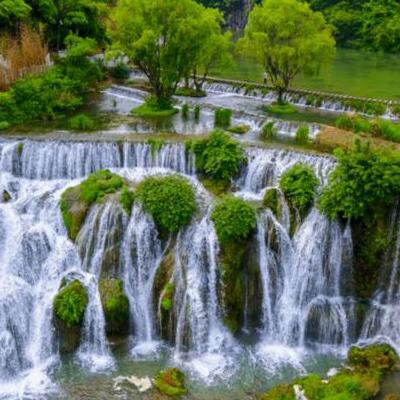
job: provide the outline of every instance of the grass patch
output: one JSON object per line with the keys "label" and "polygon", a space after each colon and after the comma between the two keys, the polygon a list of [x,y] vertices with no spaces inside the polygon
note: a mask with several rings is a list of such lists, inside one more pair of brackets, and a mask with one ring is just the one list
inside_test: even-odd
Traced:
{"label": "grass patch", "polygon": [[295,114],[297,111],[296,107],[289,103],[284,103],[282,104],[278,103],[274,103],[266,107],[266,111],[272,114],[281,115]]}
{"label": "grass patch", "polygon": [[232,111],[232,110],[225,108],[220,108],[215,111],[215,126],[218,127],[223,128],[227,128],[231,125]]}
{"label": "grass patch", "polygon": [[207,93],[205,91],[201,90],[196,90],[195,88],[187,87],[178,87],[175,93],[177,96],[192,97],[196,98],[205,97],[207,96]]}
{"label": "grass patch", "polygon": [[79,114],[69,120],[69,125],[72,130],[79,131],[86,131],[91,130],[94,128],[95,124],[94,120],[90,117],[85,114]]}
{"label": "grass patch", "polygon": [[229,128],[228,130],[230,133],[239,134],[245,134],[250,131],[251,127],[248,125],[243,124],[241,125],[237,125]]}

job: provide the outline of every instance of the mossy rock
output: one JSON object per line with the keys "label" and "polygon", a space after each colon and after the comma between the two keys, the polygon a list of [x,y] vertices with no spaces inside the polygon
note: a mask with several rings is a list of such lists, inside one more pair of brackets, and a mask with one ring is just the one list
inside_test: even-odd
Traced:
{"label": "mossy rock", "polygon": [[175,285],[171,282],[169,282],[165,287],[163,293],[164,293],[163,297],[161,301],[161,306],[164,311],[170,311],[173,307],[173,299],[175,291]]}
{"label": "mossy rock", "polygon": [[164,371],[159,372],[155,378],[154,382],[154,386],[163,394],[173,397],[179,397],[184,395],[188,392],[185,386],[185,376],[183,372],[176,368],[171,368]]}
{"label": "mossy rock", "polygon": [[257,400],[296,400],[295,393],[293,387],[290,385],[286,385],[282,384],[284,385],[279,385],[275,387],[268,392],[258,397]]}
{"label": "mossy rock", "polygon": [[99,287],[100,295],[106,321],[106,327],[107,333],[122,334],[128,332],[129,328],[129,301],[123,290],[123,285],[121,280],[117,279],[104,279],[99,281]]}
{"label": "mossy rock", "polygon": [[276,188],[271,188],[266,190],[263,200],[263,206],[270,209],[277,218],[279,219],[281,214],[279,204],[279,190]]}
{"label": "mossy rock", "polygon": [[72,353],[77,350],[80,344],[81,338],[81,334],[82,326],[69,326],[62,321],[58,319],[56,325],[58,329],[59,335],[59,348],[62,353]]}
{"label": "mossy rock", "polygon": [[399,360],[399,358],[395,350],[389,344],[376,344],[378,345],[373,345],[362,348],[356,347],[351,348],[348,355],[347,364],[351,367],[360,370],[369,370],[376,371],[383,374],[386,374],[395,370]]}
{"label": "mossy rock", "polygon": [[238,125],[228,128],[228,130],[230,133],[239,134],[245,134],[249,132],[251,128],[249,125],[242,124],[244,125]]}
{"label": "mossy rock", "polygon": [[7,190],[3,190],[2,198],[3,202],[7,203],[8,202],[12,200],[10,199],[12,199],[10,194]]}
{"label": "mossy rock", "polygon": [[208,179],[204,177],[203,176],[200,180],[206,190],[216,196],[220,196],[226,194],[229,190],[231,186],[231,182],[227,180],[218,180]]}
{"label": "mossy rock", "polygon": [[127,185],[121,177],[112,173],[108,170],[102,170],[96,172],[91,175],[79,185],[75,187],[67,189],[61,196],[60,207],[64,223],[67,230],[69,238],[74,241],[78,235],[90,207],[94,203],[103,201],[106,196],[117,192],[127,187]]}
{"label": "mossy rock", "polygon": [[81,326],[88,301],[88,297],[87,290],[80,281],[76,280],[71,282],[61,289],[54,299],[54,311],[57,318],[64,322],[68,327]]}

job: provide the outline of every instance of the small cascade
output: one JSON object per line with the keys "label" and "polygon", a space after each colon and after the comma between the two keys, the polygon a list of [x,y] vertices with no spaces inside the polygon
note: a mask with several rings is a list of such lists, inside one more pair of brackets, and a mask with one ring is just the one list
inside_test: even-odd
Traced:
{"label": "small cascade", "polygon": [[400,353],[400,227],[400,210],[398,205],[392,214],[391,227],[391,231],[388,238],[394,243],[389,248],[386,257],[388,261],[386,264],[388,268],[383,271],[379,287],[371,303],[369,312],[366,319],[362,330],[361,337],[361,342],[369,342],[382,341],[391,343]]}
{"label": "small cascade", "polygon": [[85,273],[83,283],[87,289],[89,301],[85,312],[81,344],[77,352],[77,359],[85,366],[95,371],[109,369],[113,367],[113,361],[106,336],[105,327],[105,319],[99,292],[98,282],[102,274],[102,268],[105,267],[106,253],[113,246],[109,239],[113,237],[113,231],[122,225],[123,213],[120,204],[110,201],[102,205],[96,205],[92,207],[80,232],[77,239],[77,244],[80,250],[82,257],[82,268]]}
{"label": "small cascade", "polygon": [[[291,347],[331,346],[335,349],[346,348],[350,340],[350,333],[348,323],[350,311],[340,289],[342,267],[346,261],[348,244],[344,230],[335,222],[330,222],[314,208],[291,239],[286,227],[277,220],[269,209],[259,217],[257,228],[257,237],[260,267],[263,289],[263,323],[262,338],[267,342],[284,344]],[[319,237],[318,241],[311,238]]]}
{"label": "small cascade", "polygon": [[191,175],[195,173],[195,160],[193,154],[186,154],[185,145],[181,143],[169,143],[162,145],[159,149],[155,149],[148,143],[124,143],[121,147],[118,143],[98,142],[73,142],[51,141],[39,141],[27,140],[23,142],[0,141],[0,170],[12,174],[17,177],[42,180],[65,179],[74,179],[81,178],[101,169],[118,168],[133,168],[137,167],[146,168],[164,168]]}
{"label": "small cascade", "polygon": [[158,343],[155,338],[155,324],[153,312],[153,287],[154,279],[162,257],[162,251],[161,244],[155,224],[151,217],[143,211],[140,205],[134,204],[131,215],[124,237],[121,250],[123,267],[122,268],[124,287],[129,300],[131,316],[132,327],[131,331],[135,333],[134,340],[134,346],[132,350],[133,355],[138,356],[145,355],[153,352],[157,349]]}
{"label": "small cascade", "polygon": [[[234,343],[230,334],[221,321],[221,312],[217,294],[218,286],[218,267],[217,260],[219,248],[215,230],[208,213],[199,220],[195,220],[184,232],[179,233],[175,262],[176,266],[174,279],[175,287],[174,305],[177,318],[175,351],[177,359],[184,359],[187,365],[196,373],[201,375],[203,379],[207,380],[228,372],[228,365],[233,371],[235,366],[231,365],[234,352]],[[189,348],[189,360],[184,352]]]}
{"label": "small cascade", "polygon": [[242,173],[237,182],[237,184],[243,192],[253,193],[253,196],[257,194],[263,194],[263,189],[269,186],[276,186],[282,173],[297,163],[304,163],[312,167],[316,175],[320,180],[322,184],[325,184],[330,172],[335,167],[335,162],[333,158],[312,155],[298,152],[276,149],[266,149],[250,148],[247,150],[248,162],[247,167],[243,169]]}

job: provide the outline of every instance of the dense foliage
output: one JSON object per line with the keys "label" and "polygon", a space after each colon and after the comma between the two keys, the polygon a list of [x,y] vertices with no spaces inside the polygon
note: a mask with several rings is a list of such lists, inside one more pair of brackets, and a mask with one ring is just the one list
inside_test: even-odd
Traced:
{"label": "dense foliage", "polygon": [[228,181],[238,173],[242,164],[247,161],[243,148],[239,142],[235,140],[228,134],[221,131],[215,131],[206,139],[193,143],[192,148],[196,155],[196,161],[198,170],[204,173],[215,181]]}
{"label": "dense foliage", "polygon": [[0,92],[0,122],[6,122],[10,125],[18,124],[37,119],[53,119],[71,111],[82,105],[86,91],[96,82],[103,78],[102,70],[99,65],[89,60],[87,56],[93,52],[95,43],[88,39],[81,39],[71,35],[67,42],[68,48],[66,57],[62,59],[45,73],[39,76],[30,76],[19,80],[8,92]]}
{"label": "dense foliage", "polygon": [[79,326],[82,322],[84,314],[88,301],[87,291],[80,281],[75,280],[60,290],[60,291],[56,296],[54,300],[54,309],[56,316],[68,326],[70,327],[75,326]]}
{"label": "dense foliage", "polygon": [[298,163],[282,174],[279,184],[281,189],[291,206],[295,207],[302,214],[307,211],[314,199],[319,182],[311,167],[301,163]]}
{"label": "dense foliage", "polygon": [[215,225],[217,235],[221,244],[227,244],[238,241],[242,241],[248,238],[250,234],[256,227],[256,213],[254,207],[244,200],[231,196],[227,196],[221,199],[214,209],[212,215],[212,219]]}
{"label": "dense foliage", "polygon": [[323,190],[319,204],[322,211],[330,218],[334,218],[339,215],[346,218],[363,218],[374,213],[375,209],[380,209],[392,206],[400,194],[400,157],[398,153],[387,150],[374,150],[367,144],[363,145],[358,142],[355,148],[347,151],[338,150],[334,153],[338,159],[338,165],[331,175],[328,184]]}
{"label": "dense foliage", "polygon": [[148,78],[154,94],[160,104],[159,108],[168,107],[168,102],[175,91],[181,79],[189,77],[193,69],[208,63],[211,56],[205,50],[214,45],[213,38],[221,36],[220,30],[221,16],[217,10],[207,9],[193,0],[119,0],[112,13],[110,28],[110,36],[113,41],[113,55],[125,54],[139,67]]}
{"label": "dense foliage", "polygon": [[185,179],[177,175],[172,176],[158,177],[149,177],[139,184],[137,191],[137,198],[142,202],[144,207],[153,217],[158,227],[163,231],[176,233],[184,226],[190,223],[192,217],[196,210],[196,204],[194,191],[190,183]]}
{"label": "dense foliage", "polygon": [[311,10],[308,4],[295,0],[264,0],[262,4],[254,8],[249,16],[249,21],[246,27],[244,38],[239,41],[239,47],[244,54],[255,59],[258,63],[262,65],[268,75],[268,79],[278,92],[281,101],[283,93],[290,85],[295,77],[301,72],[308,74],[313,74],[318,72],[321,66],[331,60],[334,54],[335,43],[330,30],[321,13],[316,13]]}

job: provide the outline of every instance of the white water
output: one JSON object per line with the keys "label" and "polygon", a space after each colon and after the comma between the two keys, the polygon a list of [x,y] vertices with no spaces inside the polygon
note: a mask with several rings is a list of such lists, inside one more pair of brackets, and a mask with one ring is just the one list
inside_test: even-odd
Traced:
{"label": "white water", "polygon": [[[351,273],[351,232],[349,227],[330,222],[313,207],[291,238],[289,213],[284,198],[280,195],[281,217],[279,221],[269,209],[259,213],[255,238],[262,290],[259,330],[246,324],[247,331],[258,336],[258,344],[244,349],[223,324],[219,295],[218,241],[210,216],[212,198],[206,195],[194,173],[194,159],[185,154],[184,144],[168,144],[152,154],[149,144],[128,144],[75,142],[56,142],[27,140],[21,152],[18,142],[0,141],[0,196],[6,189],[13,199],[8,203],[0,202],[0,398],[28,398],[55,389],[52,375],[61,362],[58,346],[58,334],[52,312],[54,298],[63,280],[79,279],[88,290],[89,304],[85,313],[81,341],[73,359],[85,368],[96,372],[113,370],[116,366],[105,332],[105,322],[97,283],[105,274],[121,279],[130,304],[131,328],[130,354],[136,358],[153,358],[162,352],[152,290],[155,275],[167,244],[160,241],[153,220],[136,204],[129,217],[114,200],[91,208],[75,245],[68,240],[59,210],[59,198],[66,188],[78,184],[83,177],[98,169],[108,167],[135,182],[155,173],[185,173],[197,192],[200,211],[189,226],[178,234],[175,256],[173,311],[176,321],[171,363],[178,364],[206,383],[213,383],[216,377],[227,379],[237,371],[240,355],[249,354],[268,371],[273,372],[288,364],[302,371],[304,358],[312,352],[341,353],[355,341],[352,292],[346,284]],[[249,163],[237,181],[237,196],[260,200],[267,187],[276,187],[282,172],[299,161],[311,165],[323,185],[335,164],[333,159],[282,150],[248,149]],[[396,243],[389,283],[381,283],[388,291],[377,294],[362,337],[366,340],[382,336],[398,345],[400,335],[398,323],[400,234]],[[111,249],[116,251],[111,267],[106,263]],[[394,228],[399,220],[394,217]]]}

